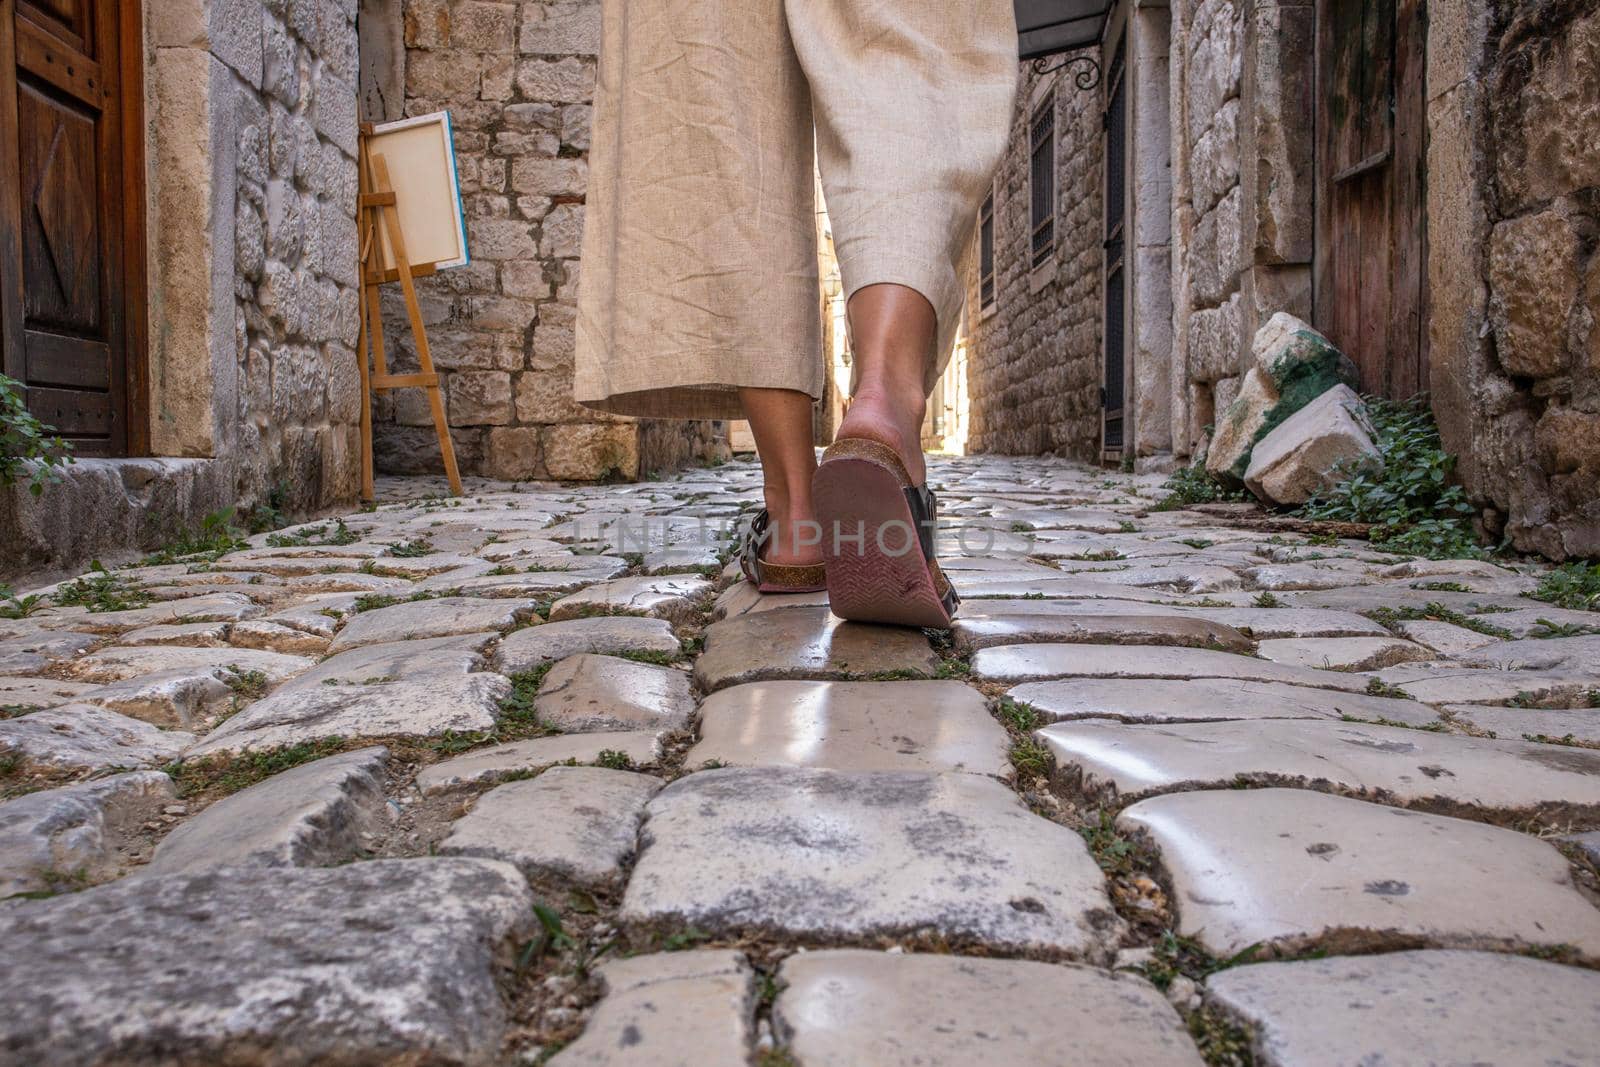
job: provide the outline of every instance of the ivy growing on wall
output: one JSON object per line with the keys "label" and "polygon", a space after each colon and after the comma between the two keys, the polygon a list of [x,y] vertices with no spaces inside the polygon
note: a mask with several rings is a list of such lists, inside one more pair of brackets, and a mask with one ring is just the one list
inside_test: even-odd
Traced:
{"label": "ivy growing on wall", "polygon": [[41,423],[25,406],[23,385],[13,379],[0,374],[0,485],[8,487],[25,480],[30,492],[36,496],[42,493],[45,486],[61,479],[60,469],[72,462],[70,445],[52,434],[52,428]]}

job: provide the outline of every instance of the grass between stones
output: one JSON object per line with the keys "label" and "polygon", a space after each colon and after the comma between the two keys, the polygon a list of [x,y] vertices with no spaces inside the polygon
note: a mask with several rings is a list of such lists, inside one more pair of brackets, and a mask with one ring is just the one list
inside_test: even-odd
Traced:
{"label": "grass between stones", "polygon": [[1528,595],[1532,598],[1572,610],[1600,611],[1600,564],[1575,561],[1554,568],[1544,574],[1537,589]]}
{"label": "grass between stones", "polygon": [[1511,631],[1483,620],[1476,615],[1470,615],[1447,607],[1437,602],[1430,602],[1419,608],[1412,606],[1396,608],[1383,607],[1370,610],[1361,614],[1398,634],[1398,624],[1405,621],[1423,620],[1444,622],[1503,640],[1515,639]]}
{"label": "grass between stones", "polygon": [[99,560],[91,562],[91,572],[58,588],[52,598],[56,604],[64,606],[83,606],[91,613],[103,613],[127,610],[146,606],[152,602],[153,596],[136,580],[110,573]]}
{"label": "grass between stones", "polygon": [[179,799],[214,800],[249,787],[289,769],[338,753],[347,747],[344,739],[336,736],[274,749],[246,752],[231,756],[218,755],[171,762],[161,769],[173,779]]}

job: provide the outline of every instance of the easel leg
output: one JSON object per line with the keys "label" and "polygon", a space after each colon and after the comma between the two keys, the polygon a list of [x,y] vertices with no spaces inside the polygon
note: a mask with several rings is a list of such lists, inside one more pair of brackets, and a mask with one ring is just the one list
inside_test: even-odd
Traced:
{"label": "easel leg", "polygon": [[[405,245],[397,214],[392,208],[380,208],[393,253],[416,345],[421,372],[426,375],[434,375],[435,370],[410,267],[405,252]],[[453,494],[460,496],[463,492],[442,396],[439,384],[428,387],[429,400],[439,440],[446,474]],[[374,188],[389,189],[387,164],[380,154],[368,158],[374,174]]]}

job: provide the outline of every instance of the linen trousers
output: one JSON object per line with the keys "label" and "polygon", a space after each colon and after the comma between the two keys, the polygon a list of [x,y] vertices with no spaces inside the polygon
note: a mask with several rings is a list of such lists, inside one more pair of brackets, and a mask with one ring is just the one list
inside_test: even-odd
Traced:
{"label": "linen trousers", "polygon": [[845,293],[878,283],[897,283],[922,293],[936,311],[937,337],[924,384],[930,390],[949,357],[965,295],[960,263],[1008,136],[1018,77],[1014,0],[602,0],[602,31],[578,297],[574,393],[581,404],[620,414],[667,418],[740,418],[739,387],[790,389],[822,397],[826,372],[822,348],[814,165],[820,173]]}

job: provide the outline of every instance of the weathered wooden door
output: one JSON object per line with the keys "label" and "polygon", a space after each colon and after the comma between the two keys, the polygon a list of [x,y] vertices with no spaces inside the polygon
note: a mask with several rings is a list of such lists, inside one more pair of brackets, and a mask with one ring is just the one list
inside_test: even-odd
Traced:
{"label": "weathered wooden door", "polygon": [[141,444],[131,425],[143,356],[142,134],[139,117],[140,21],[137,0],[0,0],[0,307],[5,373],[26,385],[28,409],[72,442],[80,455],[124,455]]}
{"label": "weathered wooden door", "polygon": [[1126,36],[1116,50],[1106,75],[1107,106],[1102,120],[1105,132],[1104,233],[1105,260],[1102,401],[1103,412],[1102,459],[1120,459],[1125,440],[1126,378],[1125,374],[1127,322],[1126,218],[1127,190],[1127,98],[1125,60]]}
{"label": "weathered wooden door", "polygon": [[1424,320],[1425,224],[1425,0],[1317,0],[1317,204],[1315,246],[1315,323],[1357,363],[1364,391],[1403,399],[1426,388]]}

